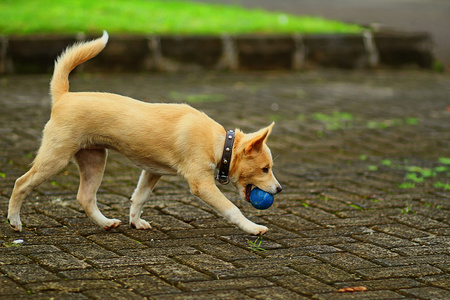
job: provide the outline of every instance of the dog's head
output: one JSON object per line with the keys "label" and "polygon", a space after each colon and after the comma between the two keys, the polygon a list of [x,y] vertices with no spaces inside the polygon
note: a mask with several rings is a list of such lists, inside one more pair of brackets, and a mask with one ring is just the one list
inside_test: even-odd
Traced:
{"label": "dog's head", "polygon": [[255,186],[262,190],[272,194],[280,193],[282,189],[272,172],[273,162],[270,150],[266,143],[268,137],[272,130],[274,123],[270,125],[254,133],[246,134],[239,130],[236,133],[235,142],[235,146],[233,150],[233,157],[232,166],[230,172],[230,180],[236,188],[243,199],[249,200],[251,191]]}

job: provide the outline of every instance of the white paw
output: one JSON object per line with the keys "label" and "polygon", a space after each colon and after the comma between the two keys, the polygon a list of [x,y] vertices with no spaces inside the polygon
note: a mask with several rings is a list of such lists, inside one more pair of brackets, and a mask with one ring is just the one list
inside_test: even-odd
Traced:
{"label": "white paw", "polygon": [[253,235],[262,235],[266,233],[269,229],[265,226],[255,224],[255,226],[254,226],[248,230],[246,230],[247,232]]}
{"label": "white paw", "polygon": [[107,221],[101,226],[106,230],[111,230],[111,229],[119,227],[121,225],[121,221],[117,219],[107,219]]}
{"label": "white paw", "polygon": [[131,220],[130,223],[131,227],[138,229],[150,229],[151,227],[151,225],[146,221],[142,219],[137,219],[139,220]]}
{"label": "white paw", "polygon": [[9,222],[11,227],[16,231],[22,231],[22,224],[19,216],[15,217],[9,216],[8,219]]}

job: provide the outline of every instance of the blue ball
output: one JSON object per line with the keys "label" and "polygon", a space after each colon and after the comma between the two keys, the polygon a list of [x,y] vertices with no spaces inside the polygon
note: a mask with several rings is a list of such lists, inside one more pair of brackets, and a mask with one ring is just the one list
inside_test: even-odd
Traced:
{"label": "blue ball", "polygon": [[257,209],[263,210],[268,208],[272,205],[274,200],[274,196],[273,195],[262,190],[256,187],[251,191],[250,196],[250,203]]}

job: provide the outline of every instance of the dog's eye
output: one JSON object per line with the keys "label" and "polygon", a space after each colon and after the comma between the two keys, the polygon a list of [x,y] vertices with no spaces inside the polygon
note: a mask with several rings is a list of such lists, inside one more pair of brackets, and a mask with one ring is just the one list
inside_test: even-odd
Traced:
{"label": "dog's eye", "polygon": [[267,167],[263,168],[262,169],[263,173],[268,173],[269,172],[269,168]]}

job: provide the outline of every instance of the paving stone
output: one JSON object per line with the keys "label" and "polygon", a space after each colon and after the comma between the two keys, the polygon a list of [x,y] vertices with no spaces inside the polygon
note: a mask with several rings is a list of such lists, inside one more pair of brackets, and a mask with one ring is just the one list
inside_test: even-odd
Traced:
{"label": "paving stone", "polygon": [[[34,294],[29,294],[24,296],[22,295],[16,295],[15,294],[14,299],[34,299],[38,300],[53,299],[70,300],[74,299],[79,300],[84,300],[89,299],[88,297],[80,293],[71,292],[51,291],[47,291],[43,292]],[[0,299],[4,300],[8,300],[11,299],[10,296],[0,296]]]}
{"label": "paving stone", "polygon": [[60,223],[53,219],[49,217],[43,215],[37,214],[25,214],[23,218],[22,217],[23,226],[30,227],[28,228],[39,227],[47,227],[62,226]]}
{"label": "paving stone", "polygon": [[318,264],[314,265],[309,265],[291,266],[295,269],[302,273],[317,279],[328,284],[331,283],[342,281],[356,280],[357,278],[356,276],[340,269],[326,264]]}
{"label": "paving stone", "polygon": [[371,229],[367,227],[354,226],[356,227],[349,227],[331,228],[329,229],[311,230],[301,232],[302,235],[309,237],[320,237],[324,236],[328,237],[333,236],[348,236],[356,234],[370,234],[375,232]]}
{"label": "paving stone", "polygon": [[99,234],[92,235],[87,237],[88,239],[105,247],[108,249],[112,249],[116,250],[134,248],[145,248],[145,246],[138,242],[122,234],[118,233],[103,233]]}
{"label": "paving stone", "polygon": [[322,195],[324,199],[315,199],[309,200],[310,205],[311,205],[319,209],[332,213],[340,211],[351,210],[356,210],[357,208],[351,206],[340,201],[330,200],[328,199],[326,194]]}
{"label": "paving stone", "polygon": [[23,255],[19,254],[8,254],[2,253],[2,255],[0,257],[0,265],[14,265],[27,264],[32,262],[29,258]]}
{"label": "paving stone", "polygon": [[450,279],[450,274],[445,274],[443,275],[426,276],[419,279],[420,281],[431,285],[436,287],[447,288],[448,290]]}
{"label": "paving stone", "polygon": [[273,283],[263,278],[257,277],[249,277],[245,278],[229,279],[208,281],[192,282],[180,283],[178,286],[180,289],[188,291],[201,291],[222,290],[233,289],[256,288],[270,286],[274,285]]}
{"label": "paving stone", "polygon": [[235,235],[243,233],[237,228],[233,227],[231,228],[222,228],[219,230],[215,228],[211,229],[196,229],[182,230],[178,230],[168,231],[167,234],[171,237],[177,239],[199,238],[202,237],[213,237],[225,235]]}
{"label": "paving stone", "polygon": [[217,270],[212,270],[208,272],[216,279],[226,279],[248,277],[265,277],[279,275],[289,275],[298,274],[298,272],[290,268],[284,266],[264,265],[260,265],[256,266],[250,267],[231,269]]}
{"label": "paving stone", "polygon": [[254,267],[259,266],[263,267],[268,266],[268,267],[279,266],[291,266],[307,264],[314,263],[321,263],[318,260],[308,256],[295,256],[285,257],[276,256],[272,257],[261,259],[241,260],[233,262],[233,264],[239,267]]}
{"label": "paving stone", "polygon": [[407,266],[391,267],[386,267],[367,269],[362,269],[356,270],[357,273],[363,276],[368,279],[377,279],[395,277],[420,277],[430,275],[443,273],[441,272],[443,271],[430,265],[424,264]]}
{"label": "paving stone", "polygon": [[315,296],[314,299],[325,299],[323,300],[331,299],[335,299],[339,300],[344,299],[406,299],[403,295],[392,291],[386,290],[382,290],[378,291],[367,291],[363,292],[345,293],[330,293],[318,295]]}
{"label": "paving stone", "polygon": [[104,268],[100,268],[80,269],[64,271],[57,273],[62,277],[70,279],[89,279],[87,280],[96,279],[115,279],[125,277],[129,277],[150,274],[149,272],[141,267],[133,266],[129,267],[124,267]]}
{"label": "paving stone", "polygon": [[449,225],[417,214],[406,214],[408,215],[392,216],[391,219],[397,220],[401,223],[417,228],[423,230],[431,229],[432,228],[449,227]]}
{"label": "paving stone", "polygon": [[266,250],[283,248],[283,246],[282,245],[271,240],[268,240],[272,237],[272,233],[265,235],[264,238],[260,237],[250,237],[247,235],[239,235],[223,236],[219,237],[224,241],[226,241],[234,245],[239,247],[248,249],[251,245],[250,243],[257,243],[262,242],[261,243],[260,247]]}
{"label": "paving stone", "polygon": [[68,280],[66,281],[55,281],[27,284],[26,288],[33,293],[37,293],[47,291],[55,291],[53,290],[64,292],[80,292],[92,289],[107,289],[105,288],[114,289],[121,288],[120,284],[111,281],[101,280]]}
{"label": "paving stone", "polygon": [[430,237],[426,237],[413,239],[414,242],[425,245],[435,245],[439,246],[446,245],[450,245],[450,236],[428,236]]}
{"label": "paving stone", "polygon": [[305,246],[314,245],[319,245],[323,244],[330,245],[339,244],[344,242],[348,242],[350,243],[355,241],[355,240],[349,237],[330,236],[332,237],[307,238],[301,238],[285,239],[279,240],[283,245],[291,247]]}
{"label": "paving stone", "polygon": [[102,259],[93,259],[89,260],[89,263],[97,267],[104,268],[114,267],[133,266],[166,263],[173,261],[166,256],[160,255],[162,256],[144,257],[132,257],[124,256],[116,258]]}
{"label": "paving stone", "polygon": [[28,265],[10,265],[0,266],[0,270],[11,278],[20,283],[29,283],[47,281],[54,280],[58,280],[59,277],[39,266],[39,265],[30,264]]}
{"label": "paving stone", "polygon": [[440,235],[450,235],[450,228],[438,228],[436,229],[430,229],[429,232],[433,234]]}
{"label": "paving stone", "polygon": [[400,247],[414,246],[418,244],[414,242],[404,238],[401,238],[383,233],[372,233],[374,234],[364,235],[353,235],[352,237],[356,239],[361,241],[370,243],[390,249],[390,248],[399,247]]}
{"label": "paving stone", "polygon": [[120,282],[127,290],[131,290],[144,296],[151,297],[158,294],[170,294],[175,297],[177,293],[180,293],[180,290],[168,284],[162,280],[155,276],[147,275],[140,275],[128,278],[118,279],[117,282]]}
{"label": "paving stone", "polygon": [[391,250],[399,253],[403,255],[410,256],[432,255],[437,254],[446,254],[450,255],[450,249],[449,245],[435,245],[431,246],[425,245],[420,245],[422,246],[404,247],[394,248]]}
{"label": "paving stone", "polygon": [[405,293],[414,297],[417,297],[421,299],[448,299],[450,296],[450,291],[448,290],[438,288],[434,287],[416,287],[418,288],[405,289],[399,290],[403,293]]}
{"label": "paving stone", "polygon": [[421,283],[415,280],[408,278],[392,278],[388,279],[370,280],[365,280],[342,282],[338,282],[334,284],[335,287],[340,288],[360,286],[365,286],[369,290],[396,290],[406,288],[417,287],[421,285]]}
{"label": "paving stone", "polygon": [[176,230],[184,229],[193,228],[192,226],[180,220],[179,220],[172,216],[168,215],[157,215],[151,217],[151,221],[150,224],[155,227],[163,231]]}
{"label": "paving stone", "polygon": [[193,247],[183,246],[177,247],[155,248],[146,248],[124,249],[116,251],[118,254],[126,256],[144,257],[157,256],[165,256],[172,257],[176,255],[191,254],[201,254],[201,252]]}
{"label": "paving stone", "polygon": [[230,269],[235,268],[233,264],[226,262],[208,254],[203,254],[199,255],[179,255],[174,258],[184,264],[192,267],[199,270],[207,271],[217,269]]}
{"label": "paving stone", "polygon": [[326,219],[333,219],[337,218],[337,216],[320,209],[313,207],[292,207],[285,210],[289,212],[300,216],[308,220],[314,221]]}
{"label": "paving stone", "polygon": [[61,247],[74,256],[80,259],[95,259],[115,257],[119,257],[119,255],[111,251],[107,250],[96,244],[63,244],[59,246]]}
{"label": "paving stone", "polygon": [[9,295],[8,297],[13,297],[12,295],[16,296],[21,295],[27,295],[27,290],[22,287],[11,279],[3,276],[1,276],[0,279],[0,295],[6,296]]}
{"label": "paving stone", "polygon": [[282,216],[268,216],[263,219],[265,219],[274,224],[283,228],[290,230],[296,231],[320,228],[320,226],[295,215],[284,215]]}
{"label": "paving stone", "polygon": [[118,228],[120,232],[134,240],[138,240],[142,242],[158,240],[167,238],[168,236],[164,233],[160,231],[155,228],[152,228],[148,230],[137,230],[133,228],[129,227],[122,226]]}
{"label": "paving stone", "polygon": [[132,291],[125,289],[98,289],[94,290],[90,290],[83,293],[83,294],[87,296],[91,299],[120,299],[141,300],[145,300],[146,298],[142,296],[138,295]]}
{"label": "paving stone", "polygon": [[85,238],[81,236],[75,235],[62,235],[56,236],[52,235],[54,236],[38,236],[28,237],[24,238],[24,241],[25,245],[38,245],[44,247],[49,246],[47,245],[68,244],[72,244],[87,243],[90,241]]}
{"label": "paving stone", "polygon": [[235,290],[214,290],[216,291],[196,292],[189,292],[181,294],[162,295],[158,295],[152,296],[152,299],[161,300],[199,300],[220,299],[242,299],[244,300],[249,299],[253,299],[245,295],[239,291]]}
{"label": "paving stone", "polygon": [[234,261],[236,260],[257,258],[257,254],[253,253],[247,249],[247,251],[243,249],[233,245],[227,244],[219,244],[215,245],[209,245],[197,246],[203,252],[214,256],[227,261]]}
{"label": "paving stone", "polygon": [[427,232],[416,229],[400,224],[390,224],[388,225],[378,225],[373,227],[373,229],[379,231],[383,232],[387,234],[391,234],[397,236],[401,238],[411,239],[421,237],[426,237],[430,235]]}
{"label": "paving stone", "polygon": [[200,229],[217,228],[234,228],[234,226],[230,223],[225,220],[220,218],[214,217],[215,218],[207,219],[200,219],[192,221],[189,222],[190,225]]}
{"label": "paving stone", "polygon": [[331,226],[341,227],[354,226],[369,226],[381,224],[387,224],[392,222],[389,219],[381,217],[361,217],[357,218],[353,218],[337,219],[319,220],[316,222],[322,225],[330,227]]}
{"label": "paving stone", "polygon": [[79,259],[68,253],[58,252],[52,253],[30,254],[30,258],[35,261],[36,261],[41,265],[45,266],[53,270],[57,271],[73,269],[83,269],[91,267],[91,265]]}
{"label": "paving stone", "polygon": [[311,295],[319,293],[334,292],[335,290],[334,288],[306,275],[298,274],[300,275],[291,275],[275,276],[271,277],[271,281],[272,280],[281,286],[302,294]]}
{"label": "paving stone", "polygon": [[212,237],[204,237],[200,238],[196,238],[174,239],[164,239],[160,240],[156,239],[148,241],[144,243],[147,246],[154,248],[170,248],[179,247],[180,245],[185,246],[194,246],[206,244],[209,245],[216,244],[220,244],[224,243],[220,239]]}
{"label": "paving stone", "polygon": [[[366,243],[348,243],[344,244],[338,244],[334,246],[343,250],[348,251],[354,254],[369,260],[375,258],[393,257],[397,257],[399,255],[396,253],[381,247]],[[394,251],[398,248],[395,248]]]}
{"label": "paving stone", "polygon": [[211,277],[192,268],[182,264],[176,263],[171,264],[165,264],[149,266],[145,268],[158,276],[158,277],[170,282],[185,282],[194,281],[211,280]]}
{"label": "paving stone", "polygon": [[[346,211],[338,212],[337,211],[336,216],[343,218],[350,218],[374,216],[383,217],[394,215],[398,215],[400,209],[396,208],[382,208],[380,209],[374,209],[360,210]],[[382,201],[375,202],[375,200],[368,200],[374,203],[373,206],[378,208],[379,206],[383,207],[387,205],[383,203],[380,202]],[[385,218],[383,218],[383,220],[388,220]]]}
{"label": "paving stone", "polygon": [[286,299],[299,300],[305,300],[309,298],[302,296],[287,289],[286,289],[279,287],[261,287],[263,288],[258,288],[242,290],[241,292],[256,299],[272,299],[276,300],[277,299],[282,300]]}
{"label": "paving stone", "polygon": [[434,265],[440,263],[450,263],[450,256],[448,255],[439,254],[439,255],[412,256],[392,258],[388,258],[374,259],[374,261],[382,265],[389,266],[415,265],[416,264],[432,264]]}
{"label": "paving stone", "polygon": [[341,250],[333,246],[323,245],[319,245],[315,246],[308,246],[298,247],[283,249],[269,250],[260,252],[259,255],[266,257],[287,257],[298,256],[311,255],[313,256],[319,253],[329,253],[338,252]]}
{"label": "paving stone", "polygon": [[178,205],[176,206],[172,206],[164,208],[163,211],[164,212],[186,222],[190,222],[199,219],[205,219],[213,217],[216,217],[209,213],[190,205]]}
{"label": "paving stone", "polygon": [[[277,121],[268,143],[276,160],[274,171],[284,188],[269,210],[256,210],[246,201],[239,198],[232,185],[219,188],[253,221],[270,227],[260,246],[267,251],[252,251],[247,247],[258,238],[248,235],[224,219],[213,209],[190,194],[188,184],[181,177],[163,177],[144,208],[144,216],[154,227],[149,230],[136,230],[128,226],[129,200],[141,172],[120,154],[110,151],[102,185],[99,191],[99,205],[105,215],[121,219],[125,223],[117,229],[105,231],[90,220],[76,201],[78,174],[76,166],[72,164],[28,196],[22,208],[23,232],[14,232],[6,222],[0,222],[0,299],[93,299],[97,298],[206,299],[216,298],[231,299],[358,299],[447,298],[450,255],[448,251],[450,231],[448,193],[433,184],[447,181],[446,174],[441,172],[410,189],[399,188],[411,166],[432,169],[443,166],[438,159],[450,156],[447,106],[450,82],[447,76],[416,72],[345,73],[336,71],[319,72],[242,74],[234,73],[139,74],[89,74],[71,77],[71,91],[97,90],[123,94],[150,102],[180,102],[171,96],[171,92],[187,95],[225,95],[222,103],[204,101],[191,104],[229,128],[239,127],[248,132],[256,131],[272,120]],[[49,76],[5,76],[0,83],[0,211],[6,213],[14,180],[27,171],[39,146],[41,131],[50,115]],[[337,120],[338,130],[330,130],[331,121],[318,121],[318,113],[331,118],[349,113],[353,120]],[[369,291],[358,293],[337,293],[338,288],[365,285]],[[12,240],[23,239],[24,243],[12,248]],[[409,204],[414,213],[401,213]]]}

